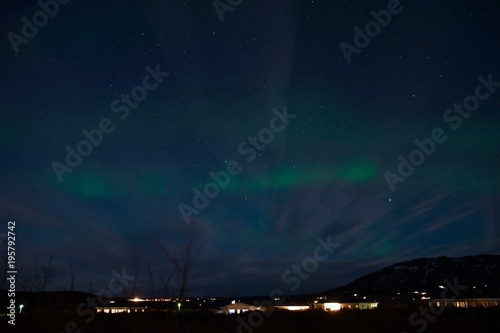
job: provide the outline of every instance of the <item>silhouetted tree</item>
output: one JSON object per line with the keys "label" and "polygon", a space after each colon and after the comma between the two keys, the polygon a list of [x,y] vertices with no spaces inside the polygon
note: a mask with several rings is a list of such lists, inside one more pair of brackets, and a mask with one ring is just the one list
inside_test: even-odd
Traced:
{"label": "silhouetted tree", "polygon": [[[173,275],[175,276],[179,288],[178,299],[181,299],[188,288],[191,276],[193,265],[201,252],[203,244],[197,249],[194,249],[195,233],[195,228],[193,222],[189,228],[188,241],[185,248],[181,250],[169,250],[160,244],[162,250],[166,255],[174,267]],[[169,284],[166,284],[162,281],[164,286]],[[169,277],[168,282],[171,281]]]}
{"label": "silhouetted tree", "polygon": [[138,277],[138,269],[139,271],[138,264],[138,254],[137,247],[134,248],[133,261],[133,276],[135,276],[135,278],[133,279],[130,297],[135,297],[136,295],[136,288]]}
{"label": "silhouetted tree", "polygon": [[72,262],[72,260],[70,256],[68,256],[68,260],[69,270],[70,277],[69,286],[68,285],[70,291],[74,291],[75,283],[75,279],[74,268]]}
{"label": "silhouetted tree", "polygon": [[8,289],[7,275],[8,267],[8,258],[7,253],[3,253],[2,256],[1,260],[2,264],[1,271],[1,275],[0,290],[4,290]]}
{"label": "silhouetted tree", "polygon": [[90,294],[94,294],[93,290],[93,286],[92,281],[89,281],[88,284],[88,293]]}
{"label": "silhouetted tree", "polygon": [[159,278],[162,286],[160,290],[160,294],[162,298],[167,298],[171,297],[171,293],[170,286],[171,281],[174,274],[172,271],[170,274],[169,272],[167,279],[164,279],[161,274],[159,274]]}
{"label": "silhouetted tree", "polygon": [[16,283],[17,283],[22,291],[26,291],[28,292],[33,290],[34,284],[29,278],[30,277],[25,276],[24,271],[24,266],[21,266],[21,267],[17,269]]}
{"label": "silhouetted tree", "polygon": [[123,297],[128,297],[132,298],[136,296],[136,287],[138,278],[138,254],[137,247],[134,247],[134,249],[132,257],[133,276],[134,276],[133,282],[130,286],[130,289],[129,287],[124,285],[122,291]]}
{"label": "silhouetted tree", "polygon": [[148,293],[150,297],[156,297],[156,292],[154,279],[151,267],[151,265],[148,261],[147,266],[148,284]]}
{"label": "silhouetted tree", "polygon": [[40,268],[36,259],[35,260],[35,273],[33,282],[35,291],[45,291],[52,280],[53,280],[56,270],[57,269],[52,266],[54,255],[55,254],[51,254],[47,265],[42,265]]}

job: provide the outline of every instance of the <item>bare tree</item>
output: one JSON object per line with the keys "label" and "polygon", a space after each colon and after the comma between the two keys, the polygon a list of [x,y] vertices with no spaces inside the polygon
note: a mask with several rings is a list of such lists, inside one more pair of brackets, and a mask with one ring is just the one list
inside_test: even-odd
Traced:
{"label": "bare tree", "polygon": [[5,254],[3,254],[1,259],[2,261],[1,273],[0,290],[7,290],[8,288],[7,276],[8,266],[8,257],[6,252]]}
{"label": "bare tree", "polygon": [[160,290],[160,294],[162,298],[167,298],[171,296],[170,289],[170,285],[173,275],[174,277],[174,272],[171,272],[168,276],[166,280],[163,278],[161,274],[159,274],[159,278],[162,286]]}
{"label": "bare tree", "polygon": [[133,274],[135,278],[133,280],[131,293],[130,297],[135,297],[136,295],[136,288],[138,277],[138,254],[137,247],[134,247],[133,262]]}
{"label": "bare tree", "polygon": [[51,254],[49,261],[47,265],[42,265],[40,268],[36,259],[35,260],[35,266],[34,287],[35,291],[45,291],[47,287],[54,277],[56,270],[52,265],[54,254]]}
{"label": "bare tree", "polygon": [[68,262],[69,267],[70,279],[69,285],[69,289],[70,291],[74,291],[75,283],[75,279],[74,268],[72,262],[72,260],[70,256],[68,256],[68,259],[69,263]]}
{"label": "bare tree", "polygon": [[89,281],[88,284],[88,292],[89,294],[93,294],[94,293],[93,288],[93,286],[92,281]]}
{"label": "bare tree", "polygon": [[149,296],[155,298],[158,294],[160,298],[165,298],[170,297],[170,283],[173,276],[173,271],[169,274],[166,280],[159,273],[160,288],[157,289],[155,282],[154,275],[150,264],[148,261],[147,265],[148,285],[148,290]]}
{"label": "bare tree", "polygon": [[148,283],[148,292],[150,297],[154,298],[156,290],[155,289],[155,284],[153,275],[151,267],[151,265],[148,261],[147,265]]}
{"label": "bare tree", "polygon": [[17,273],[16,282],[20,287],[21,291],[26,291],[28,292],[33,290],[34,284],[29,278],[25,276],[24,271],[24,266],[21,266],[21,267],[17,269]]}
{"label": "bare tree", "polygon": [[127,286],[123,286],[123,292],[122,290],[123,297],[128,297],[132,298],[135,297],[137,280],[138,268],[138,254],[137,247],[134,247],[133,256],[133,260],[132,264],[133,270],[133,276],[136,276],[135,277],[131,286],[130,290],[130,292],[128,287]]}
{"label": "bare tree", "polygon": [[160,244],[162,250],[166,255],[174,267],[174,275],[177,281],[179,289],[178,298],[181,300],[189,286],[193,264],[200,254],[204,244],[200,245],[198,249],[194,250],[195,231],[194,224],[190,224],[187,246],[181,250],[169,250]]}

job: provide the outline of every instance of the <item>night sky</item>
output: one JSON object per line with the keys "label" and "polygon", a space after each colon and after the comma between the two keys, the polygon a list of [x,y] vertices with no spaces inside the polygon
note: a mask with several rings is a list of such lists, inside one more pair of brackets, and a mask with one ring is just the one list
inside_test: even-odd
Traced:
{"label": "night sky", "polygon": [[[284,1],[246,0],[224,12],[221,21],[211,0],[171,1],[73,1],[59,5],[59,10],[35,35],[13,46],[11,32],[22,38],[23,16],[32,22],[34,14],[42,9],[34,0],[2,3],[1,17],[0,142],[0,233],[6,233],[8,220],[16,220],[16,258],[28,277],[36,259],[43,264],[54,252],[57,271],[51,290],[67,288],[69,255],[75,266],[77,289],[85,291],[90,280],[98,291],[111,277],[111,269],[132,271],[134,248],[139,257],[139,295],[146,296],[146,265],[149,261],[155,274],[167,275],[171,267],[159,244],[172,249],[186,245],[189,227],[196,228],[196,246],[205,245],[194,267],[192,286],[186,296],[268,295],[275,287],[296,294],[322,291],[345,284],[364,274],[397,262],[421,257],[458,256],[500,252],[500,132],[500,29],[497,1],[416,1],[402,0],[387,25],[371,35],[369,44],[346,57],[340,45],[355,47],[355,26],[364,31],[367,23],[375,20],[370,11],[388,10],[388,1]],[[282,273],[314,253],[318,237],[327,238],[342,245],[293,292],[282,280]],[[185,222],[178,205],[193,207],[194,188],[201,191],[212,179],[209,174],[227,170],[229,161],[237,161],[239,170],[222,190]],[[101,143],[58,180],[53,164],[66,165],[67,145],[76,151],[78,143],[86,138],[82,131],[105,127]],[[436,146],[431,154],[416,153],[411,156],[419,165],[404,179],[398,173],[399,155],[407,161],[417,147],[416,140]],[[476,111],[452,110],[466,98]],[[260,134],[269,143],[250,145],[248,137]],[[428,143],[436,129],[442,142]],[[285,121],[272,119],[286,111],[290,118]],[[269,132],[271,122],[282,131]],[[132,93],[142,101],[125,100]]]}

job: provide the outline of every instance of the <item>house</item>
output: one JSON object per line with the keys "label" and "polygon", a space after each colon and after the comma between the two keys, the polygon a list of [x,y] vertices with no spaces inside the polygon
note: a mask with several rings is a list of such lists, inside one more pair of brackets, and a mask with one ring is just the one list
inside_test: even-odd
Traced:
{"label": "house", "polygon": [[112,313],[110,314],[119,313],[129,313],[140,312],[144,312],[146,311],[146,307],[140,307],[120,306],[104,306],[100,307],[96,307],[96,312],[99,313]]}
{"label": "house", "polygon": [[431,306],[435,308],[440,307],[444,305],[444,307],[465,308],[478,308],[480,307],[485,308],[492,307],[496,307],[500,306],[500,298],[465,298],[463,299],[432,299],[428,301],[429,306]]}
{"label": "house", "polygon": [[302,311],[309,310],[311,309],[310,305],[306,304],[285,304],[281,305],[276,305],[275,308],[277,309],[291,311]]}
{"label": "house", "polygon": [[325,302],[323,305],[323,309],[326,311],[337,311],[343,309],[352,309],[365,310],[376,309],[378,306],[378,302]]}
{"label": "house", "polygon": [[96,312],[99,313],[113,314],[118,313],[126,313],[145,312],[149,308],[145,305],[139,305],[138,302],[143,302],[144,300],[137,298],[132,299],[118,299],[110,300],[108,305],[102,306],[96,306]]}
{"label": "house", "polygon": [[231,314],[238,314],[243,313],[249,311],[254,311],[259,310],[259,308],[255,306],[248,304],[245,303],[232,301],[232,303],[221,307],[221,312],[226,315]]}

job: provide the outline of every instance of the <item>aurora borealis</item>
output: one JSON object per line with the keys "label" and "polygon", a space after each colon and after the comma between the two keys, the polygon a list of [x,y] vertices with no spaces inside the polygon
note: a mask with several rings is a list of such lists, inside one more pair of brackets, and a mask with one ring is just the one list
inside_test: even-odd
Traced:
{"label": "aurora borealis", "polygon": [[[67,283],[68,255],[75,265],[77,289],[86,291],[89,280],[97,287],[105,283],[112,269],[132,269],[134,248],[139,258],[138,292],[146,294],[146,263],[150,263],[155,273],[167,274],[170,268],[158,244],[174,247],[186,244],[188,228],[178,208],[181,203],[192,205],[193,188],[202,190],[213,174],[226,169],[228,161],[237,160],[242,170],[195,216],[198,244],[206,244],[196,264],[189,296],[265,295],[282,286],[281,273],[313,252],[317,238],[329,236],[341,246],[295,291],[299,294],[326,290],[393,263],[420,257],[475,255],[500,252],[500,156],[499,149],[500,91],[495,91],[454,131],[442,114],[474,92],[480,75],[500,82],[498,5],[493,1],[401,1],[402,11],[348,64],[339,45],[343,42],[353,43],[355,29],[374,19],[369,13],[387,8],[387,1],[243,1],[220,20],[210,1],[72,1],[60,6],[58,13],[26,44],[20,44],[17,54],[6,36],[10,31],[20,35],[24,16],[30,19],[40,8],[36,2],[25,1],[2,5],[0,25],[4,36],[1,52],[1,151],[0,233],[5,233],[8,220],[16,220],[17,258],[29,275],[35,258],[41,263],[54,253],[58,272],[50,287],[61,290]],[[438,126],[449,136],[394,192],[390,190],[383,173],[397,170],[399,154],[406,157],[416,148],[414,141],[425,139]],[[73,148],[105,118],[111,119],[115,130],[104,136],[101,143],[60,181],[52,169],[52,161],[65,162],[67,145]],[[157,65],[168,74],[123,120],[112,110],[112,103],[143,83],[147,66],[155,70]],[[269,127],[276,108],[297,116],[248,162],[238,150],[240,143]]]}

